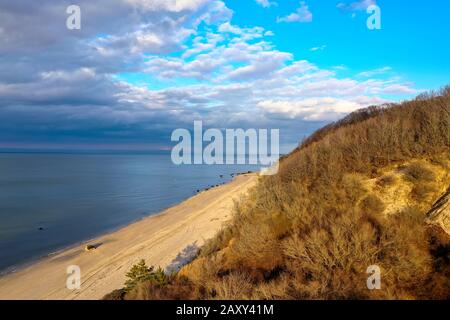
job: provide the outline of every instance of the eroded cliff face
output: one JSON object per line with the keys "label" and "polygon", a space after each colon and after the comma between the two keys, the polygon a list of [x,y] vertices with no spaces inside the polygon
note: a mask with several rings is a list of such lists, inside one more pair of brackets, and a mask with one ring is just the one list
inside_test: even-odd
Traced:
{"label": "eroded cliff face", "polygon": [[449,187],[445,194],[440,198],[436,202],[428,213],[427,216],[427,222],[438,226],[442,228],[450,236],[450,189]]}

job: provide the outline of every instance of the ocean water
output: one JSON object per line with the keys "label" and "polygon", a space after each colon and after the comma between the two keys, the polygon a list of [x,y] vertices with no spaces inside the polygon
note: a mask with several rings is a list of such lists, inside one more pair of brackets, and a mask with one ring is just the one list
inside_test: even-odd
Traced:
{"label": "ocean water", "polygon": [[5,272],[15,267],[69,246],[113,230],[160,211],[194,195],[198,189],[202,189],[232,180],[232,173],[258,170],[258,167],[247,165],[187,165],[177,166],[171,163],[170,154],[67,154],[45,153],[0,153],[0,271]]}

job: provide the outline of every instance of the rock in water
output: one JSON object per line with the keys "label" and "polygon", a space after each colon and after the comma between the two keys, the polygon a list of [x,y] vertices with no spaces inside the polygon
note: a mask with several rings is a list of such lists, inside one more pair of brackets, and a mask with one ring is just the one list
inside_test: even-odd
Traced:
{"label": "rock in water", "polygon": [[445,194],[433,205],[432,209],[428,212],[427,217],[427,222],[431,224],[439,226],[450,236],[450,187]]}

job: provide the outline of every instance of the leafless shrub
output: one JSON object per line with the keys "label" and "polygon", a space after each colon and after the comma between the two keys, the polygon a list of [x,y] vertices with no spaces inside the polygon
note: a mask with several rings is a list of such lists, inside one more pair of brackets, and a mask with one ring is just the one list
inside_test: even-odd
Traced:
{"label": "leafless shrub", "polygon": [[406,168],[404,174],[405,179],[413,183],[416,183],[432,181],[436,178],[433,172],[425,167],[424,165],[418,162],[415,162]]}
{"label": "leafless shrub", "polygon": [[[292,153],[281,161],[279,174],[262,178],[250,197],[238,206],[232,223],[204,248],[201,255],[193,263],[185,283],[177,279],[162,287],[149,286],[134,294],[136,298],[158,298],[173,297],[166,290],[174,290],[175,297],[196,298],[248,299],[253,298],[276,299],[426,299],[450,297],[448,244],[446,240],[433,234],[424,223],[424,212],[419,205],[431,192],[434,176],[418,159],[448,157],[450,149],[450,88],[445,88],[440,92],[422,96],[407,102],[362,110],[315,133]],[[404,170],[404,178],[414,185],[413,195],[418,205],[388,217],[378,214],[384,210],[384,204],[364,187],[364,179],[379,177],[386,167],[411,162]],[[382,290],[368,290],[366,286],[366,268],[374,264],[380,266],[382,273]],[[377,180],[378,186],[383,187],[394,182],[387,176]]]}
{"label": "leafless shrub", "polygon": [[376,180],[378,181],[376,182],[378,186],[384,188],[382,187],[387,187],[393,185],[396,181],[396,177],[393,175],[385,175]]}

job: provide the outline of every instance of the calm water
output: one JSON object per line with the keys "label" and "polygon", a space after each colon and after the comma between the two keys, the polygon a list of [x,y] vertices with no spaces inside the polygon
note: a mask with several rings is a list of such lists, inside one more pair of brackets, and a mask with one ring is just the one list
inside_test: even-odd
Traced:
{"label": "calm water", "polygon": [[160,211],[193,195],[197,189],[201,189],[230,180],[232,173],[258,169],[253,166],[211,166],[201,165],[177,166],[173,165],[169,155],[120,155],[66,154],[0,154],[0,270],[4,271],[12,267],[46,255],[78,242],[89,239]]}

